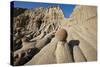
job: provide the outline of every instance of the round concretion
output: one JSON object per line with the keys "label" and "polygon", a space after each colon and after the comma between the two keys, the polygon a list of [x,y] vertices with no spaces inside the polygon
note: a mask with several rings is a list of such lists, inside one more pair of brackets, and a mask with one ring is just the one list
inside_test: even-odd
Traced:
{"label": "round concretion", "polygon": [[66,40],[66,39],[68,35],[66,30],[64,29],[59,29],[55,34],[55,38],[57,38],[57,39],[62,41]]}

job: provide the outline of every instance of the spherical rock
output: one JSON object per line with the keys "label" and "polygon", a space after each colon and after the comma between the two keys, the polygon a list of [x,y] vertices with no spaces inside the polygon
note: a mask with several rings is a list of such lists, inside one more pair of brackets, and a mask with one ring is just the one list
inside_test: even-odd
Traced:
{"label": "spherical rock", "polygon": [[66,30],[64,29],[59,29],[55,34],[55,38],[56,38],[61,41],[67,40],[66,39],[68,35]]}

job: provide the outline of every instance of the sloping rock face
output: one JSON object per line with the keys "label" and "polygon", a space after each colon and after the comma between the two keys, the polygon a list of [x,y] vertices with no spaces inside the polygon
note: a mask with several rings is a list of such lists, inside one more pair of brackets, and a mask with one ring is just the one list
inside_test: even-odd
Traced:
{"label": "sloping rock face", "polygon": [[65,18],[63,13],[59,6],[54,6],[46,8],[41,7],[32,9],[28,9],[24,11],[24,12],[13,18],[14,19],[12,23],[13,23],[13,47],[12,51],[13,65],[21,65],[38,64],[47,64],[60,63],[79,62],[89,61],[93,61],[97,60],[97,8],[94,6],[76,6],[73,11],[69,18]]}
{"label": "sloping rock face", "polygon": [[[71,15],[70,18],[67,19],[67,28],[66,28],[68,32],[69,36],[68,37],[68,41],[75,40],[79,40],[80,42],[80,44],[78,46],[81,51],[85,57],[87,61],[92,61],[97,60],[97,8],[95,6],[89,7],[91,6],[76,6]],[[77,53],[76,51],[76,54],[75,55],[75,51],[74,51],[75,56]],[[76,49],[74,50],[79,50],[77,49],[75,48]],[[74,49],[74,47],[72,48]],[[78,54],[77,56],[79,56]]]}

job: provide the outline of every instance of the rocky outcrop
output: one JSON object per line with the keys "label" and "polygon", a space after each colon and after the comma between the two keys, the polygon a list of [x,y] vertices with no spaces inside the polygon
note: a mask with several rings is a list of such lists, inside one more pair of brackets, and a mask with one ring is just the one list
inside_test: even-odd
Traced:
{"label": "rocky outcrop", "polygon": [[[70,17],[67,21],[67,28],[66,28],[68,32],[68,33],[69,34],[68,41],[73,40],[79,40],[80,44],[78,46],[85,57],[87,61],[93,61],[97,60],[97,8],[94,6],[90,7],[92,6],[76,6],[72,13]],[[75,50],[80,50],[78,49],[74,48],[76,49]],[[76,53],[75,51],[73,52]]]}
{"label": "rocky outcrop", "polygon": [[89,61],[93,61],[97,60],[97,27],[96,29],[97,21],[97,10],[95,6],[76,6],[73,11],[69,18],[65,18],[63,13],[60,7],[58,6],[50,6],[52,7],[45,8],[41,7],[37,8],[28,9],[23,12],[17,16],[13,17],[13,47],[12,51],[13,65],[20,65],[39,64],[49,64],[60,63],[79,62]]}
{"label": "rocky outcrop", "polygon": [[56,62],[59,63],[66,63],[73,62],[71,52],[69,48],[68,43],[66,39],[68,36],[67,31],[65,29],[61,29],[57,31],[55,35],[55,38],[59,40],[58,41],[55,52],[56,58]]}
{"label": "rocky outcrop", "polygon": [[[66,30],[62,29],[61,29],[57,31],[54,38],[52,39],[50,43],[46,45],[42,50],[41,48],[41,51],[30,60],[27,64],[27,65],[34,64],[50,64],[59,63],[63,63],[72,62],[72,58],[69,48],[67,43],[66,45],[66,40],[67,34]],[[63,31],[64,35],[58,33],[63,33],[60,31]],[[65,36],[63,39],[62,41],[62,36]],[[59,35],[59,39],[57,38]],[[65,47],[66,46],[68,47]]]}
{"label": "rocky outcrop", "polygon": [[[14,19],[14,26],[13,24],[14,28],[14,32],[16,32],[16,29],[20,27],[22,31],[26,32],[27,30],[27,33],[34,32],[32,33],[36,33],[36,35],[40,34],[41,31],[45,31],[47,33],[51,32],[53,30],[57,29],[59,26],[64,17],[63,13],[61,9],[59,7],[55,6],[56,7],[52,7],[44,8],[42,7],[33,9],[27,10],[22,14],[18,16],[15,18]],[[37,31],[38,29],[38,33]]]}
{"label": "rocky outcrop", "polygon": [[[49,43],[54,36],[55,33],[61,25],[61,23],[64,17],[62,10],[57,6],[54,6],[52,7],[45,8],[41,7],[32,9],[28,9],[26,10],[22,13],[17,16],[13,17],[13,34],[12,32],[13,36],[13,48],[12,52],[14,53],[14,59],[17,55],[18,56],[16,60],[15,62],[14,60],[14,65],[21,65],[25,64],[28,60],[25,60],[26,57],[27,59],[30,54],[29,55],[27,55],[27,52],[28,50],[37,48],[39,51],[35,51],[35,50],[30,53],[34,53],[34,51],[37,52],[39,52],[43,47]],[[19,44],[19,42],[17,45],[17,41],[19,40],[23,43]],[[22,53],[24,53],[26,54],[22,57],[21,58]],[[36,53],[35,54],[31,54],[32,56],[29,59],[33,57]],[[22,60],[26,62],[24,62],[22,64]],[[17,46],[22,46],[20,47],[15,47]],[[24,60],[23,58],[24,56]]]}

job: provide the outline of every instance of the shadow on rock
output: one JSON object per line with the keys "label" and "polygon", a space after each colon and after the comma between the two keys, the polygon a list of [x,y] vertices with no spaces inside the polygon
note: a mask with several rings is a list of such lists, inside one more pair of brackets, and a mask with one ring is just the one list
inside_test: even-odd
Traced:
{"label": "shadow on rock", "polygon": [[38,53],[39,51],[39,49],[37,48],[32,48],[21,52],[20,55],[18,53],[14,58],[14,65],[16,66],[23,65],[28,62],[28,61],[32,59],[32,57]]}
{"label": "shadow on rock", "polygon": [[78,46],[80,42],[79,40],[70,40],[68,44],[71,52],[73,61],[74,61],[73,52],[73,48],[76,44]]}

